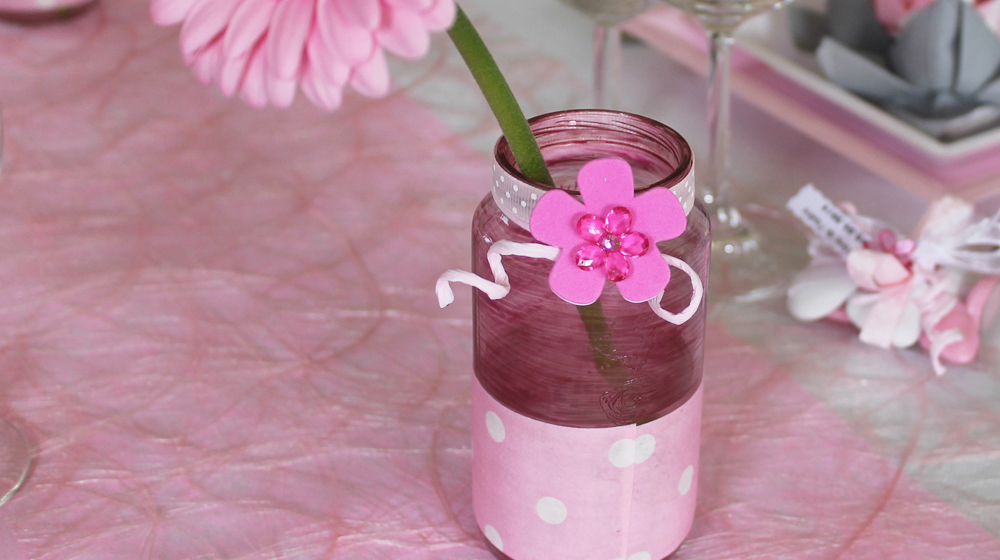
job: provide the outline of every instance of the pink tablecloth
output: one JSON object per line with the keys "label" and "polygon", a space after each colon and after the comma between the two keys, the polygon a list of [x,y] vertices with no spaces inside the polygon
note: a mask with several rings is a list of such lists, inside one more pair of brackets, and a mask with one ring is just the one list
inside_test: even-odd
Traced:
{"label": "pink tablecloth", "polygon": [[[468,293],[448,310],[437,310],[431,287],[441,270],[467,264],[469,216],[489,184],[489,161],[405,90],[377,102],[350,96],[344,110],[327,116],[301,100],[289,111],[255,111],[197,84],[180,59],[174,30],[151,26],[144,1],[103,0],[99,8],[72,22],[46,27],[0,26],[0,95],[8,132],[0,199],[0,415],[21,427],[36,447],[36,460],[25,487],[0,511],[0,559],[489,559],[471,515],[469,433],[471,345]],[[934,380],[920,352],[887,353],[862,347],[841,327],[794,325],[773,305],[715,307],[709,331],[700,503],[693,533],[676,558],[983,558],[999,556],[997,379],[987,362]],[[771,325],[767,338],[751,317]]]}

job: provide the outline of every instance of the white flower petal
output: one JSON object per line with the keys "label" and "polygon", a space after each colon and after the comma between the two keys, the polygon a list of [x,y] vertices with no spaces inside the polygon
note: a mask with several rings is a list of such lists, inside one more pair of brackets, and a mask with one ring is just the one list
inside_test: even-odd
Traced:
{"label": "white flower petal", "polygon": [[789,289],[787,303],[789,311],[796,319],[804,321],[815,321],[828,315],[845,303],[850,295],[854,293],[857,287],[849,277],[843,262],[835,262],[821,265],[812,265],[801,271],[795,276]]}

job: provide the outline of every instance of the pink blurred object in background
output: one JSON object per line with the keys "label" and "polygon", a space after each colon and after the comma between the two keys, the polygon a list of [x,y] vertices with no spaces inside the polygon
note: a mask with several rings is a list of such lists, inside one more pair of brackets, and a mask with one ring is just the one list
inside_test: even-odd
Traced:
{"label": "pink blurred object in background", "polygon": [[180,41],[185,60],[191,66],[202,83],[216,83],[227,97],[238,91],[248,104],[260,108],[269,104],[283,108],[292,104],[298,85],[313,104],[328,110],[338,109],[342,102],[343,90],[348,84],[361,94],[371,97],[383,97],[389,90],[390,80],[385,51],[409,60],[425,56],[429,47],[429,32],[446,30],[451,24],[456,12],[453,0],[257,0],[153,0],[150,12],[158,25],[183,24]]}
{"label": "pink blurred object in background", "polygon": [[81,14],[95,4],[97,0],[0,0],[0,19],[23,23],[38,23],[69,18]]}
{"label": "pink blurred object in background", "polygon": [[[894,36],[912,15],[933,3],[936,0],[872,0],[877,17],[883,25]],[[1000,0],[974,0],[977,10],[983,17],[989,27],[995,31],[1000,32]]]}

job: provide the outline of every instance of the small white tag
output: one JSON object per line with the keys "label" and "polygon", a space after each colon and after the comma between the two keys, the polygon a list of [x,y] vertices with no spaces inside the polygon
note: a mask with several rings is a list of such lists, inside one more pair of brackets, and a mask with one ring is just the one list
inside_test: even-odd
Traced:
{"label": "small white tag", "polygon": [[854,249],[861,248],[871,239],[848,215],[827,198],[810,183],[789,200],[786,207],[806,225],[810,228],[821,242],[845,257]]}

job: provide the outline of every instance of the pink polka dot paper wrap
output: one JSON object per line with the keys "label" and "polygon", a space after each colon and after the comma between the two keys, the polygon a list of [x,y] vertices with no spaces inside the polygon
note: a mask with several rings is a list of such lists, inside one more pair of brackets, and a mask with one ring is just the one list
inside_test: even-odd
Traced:
{"label": "pink polka dot paper wrap", "polygon": [[604,428],[576,428],[559,426],[531,419],[512,411],[493,399],[475,380],[472,398],[473,473],[472,490],[476,521],[486,538],[498,549],[515,560],[659,560],[677,549],[691,528],[696,503],[702,398],[701,387],[682,407],[651,423]]}

